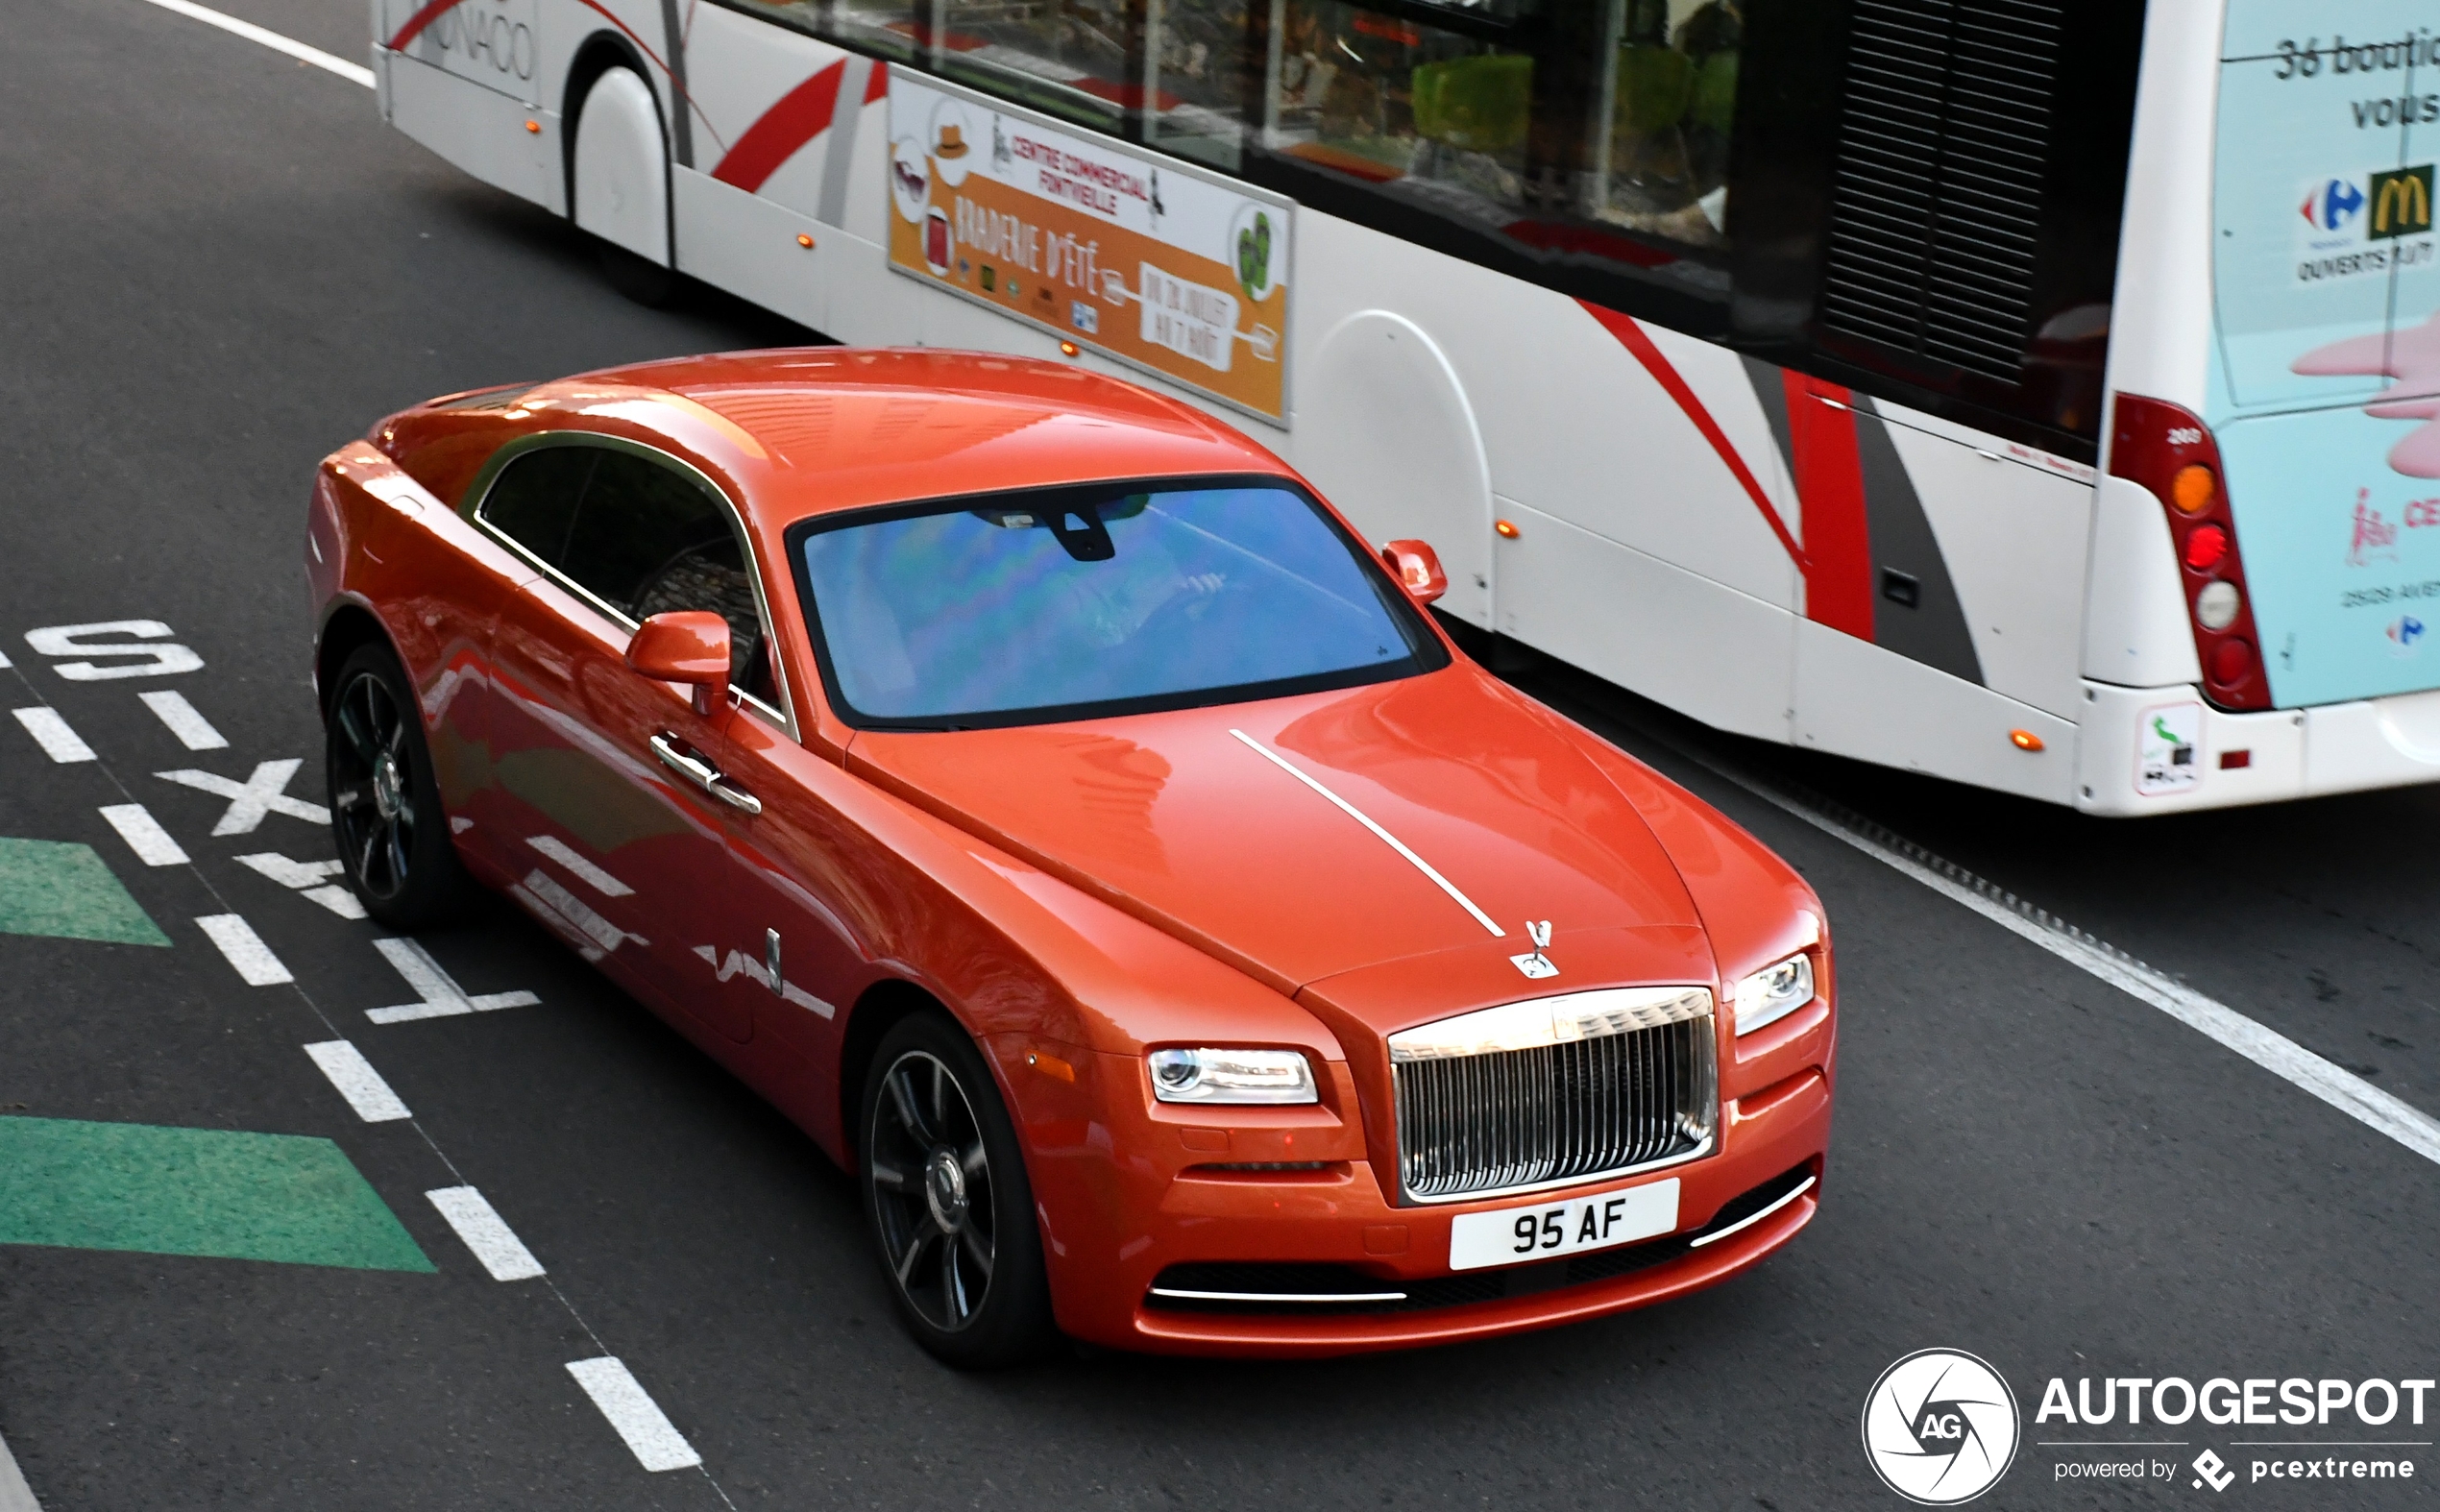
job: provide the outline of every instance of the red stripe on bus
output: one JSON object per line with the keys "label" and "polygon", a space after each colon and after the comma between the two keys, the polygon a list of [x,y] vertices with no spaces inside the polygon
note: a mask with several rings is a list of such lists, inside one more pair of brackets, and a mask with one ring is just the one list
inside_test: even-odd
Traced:
{"label": "red stripe on bus", "polygon": [[876,60],[869,71],[862,104],[868,105],[884,99],[888,94],[890,76],[888,63]]}
{"label": "red stripe on bus", "polygon": [[814,74],[779,99],[741,135],[713,170],[712,178],[754,193],[785,161],[832,124],[844,69],[843,59]]}
{"label": "red stripe on bus", "polygon": [[1792,372],[1784,372],[1792,463],[1806,538],[1807,619],[1869,642],[1874,636],[1874,603],[1866,497],[1851,395],[1845,388]]}
{"label": "red stripe on bus", "polygon": [[1582,300],[1578,303],[1626,348],[1685,413],[1745,490],[1790,557],[1811,578],[1806,550],[1799,547],[1738,451],[1691,388],[1639,325],[1630,318]]}
{"label": "red stripe on bus", "polygon": [[431,0],[411,17],[386,44],[391,51],[403,50],[423,32],[464,0]]}

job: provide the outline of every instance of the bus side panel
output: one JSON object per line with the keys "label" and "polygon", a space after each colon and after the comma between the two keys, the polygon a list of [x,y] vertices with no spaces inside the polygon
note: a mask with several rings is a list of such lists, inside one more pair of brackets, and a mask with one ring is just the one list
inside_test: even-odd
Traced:
{"label": "bus side panel", "polygon": [[[829,329],[830,291],[836,266],[853,254],[852,239],[787,207],[691,169],[673,168],[671,173],[674,214],[679,228],[677,265],[681,271],[820,331]],[[796,239],[809,236],[816,244],[808,249]]]}
{"label": "bus side panel", "polygon": [[1521,533],[1499,547],[1502,632],[1724,731],[1786,744],[1791,732],[1787,671],[1793,660],[1795,615],[1522,504],[1501,500],[1501,514],[1517,522]]}
{"label": "bus side panel", "polygon": [[[1889,425],[1888,433],[1914,484],[1959,602],[1985,687],[2068,719],[2076,719],[2083,694],[2079,654],[2094,485],[2005,457],[1995,438],[1975,442],[1935,434],[1909,413],[1886,403],[1876,406]],[[1889,619],[1907,612],[1885,599],[1880,607]]]}
{"label": "bus side panel", "polygon": [[386,59],[393,126],[455,166],[482,182],[537,204],[553,207],[558,200],[555,115],[541,134],[527,131],[526,121],[540,118],[513,98],[407,56],[392,54]]}
{"label": "bus side panel", "polygon": [[[1809,621],[1795,624],[1796,744],[2062,804],[2073,800],[2079,729],[2069,721],[1869,643]],[[2042,743],[2039,750],[2022,751],[2012,745],[2011,731],[2023,730]]]}

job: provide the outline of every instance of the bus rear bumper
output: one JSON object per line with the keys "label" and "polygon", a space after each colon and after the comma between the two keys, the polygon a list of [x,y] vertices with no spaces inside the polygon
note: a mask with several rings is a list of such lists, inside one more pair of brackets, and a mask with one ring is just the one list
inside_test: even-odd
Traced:
{"label": "bus rear bumper", "polygon": [[2264,713],[2233,714],[2213,709],[2192,685],[2136,689],[2086,681],[2086,700],[2078,734],[2077,808],[2095,815],[2128,817],[2250,804],[2440,781],[2440,691]]}

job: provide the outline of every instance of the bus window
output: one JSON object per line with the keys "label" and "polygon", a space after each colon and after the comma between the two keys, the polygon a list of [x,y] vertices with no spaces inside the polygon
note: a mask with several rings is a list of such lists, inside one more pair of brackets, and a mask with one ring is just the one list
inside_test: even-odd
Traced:
{"label": "bus window", "polygon": [[1131,85],[1140,7],[1124,0],[943,0],[941,41],[933,61],[941,73],[1001,96],[1113,134],[1142,91]]}
{"label": "bus window", "polygon": [[908,61],[916,58],[923,15],[929,9],[929,0],[919,12],[915,0],[720,0],[731,8],[886,58]]}
{"label": "bus window", "polygon": [[1611,49],[1606,109],[1595,111],[1591,170],[1587,177],[1588,211],[1597,220],[1696,246],[1724,247],[1729,147],[1733,123],[1743,18],[1733,0],[1631,0],[1621,37]]}

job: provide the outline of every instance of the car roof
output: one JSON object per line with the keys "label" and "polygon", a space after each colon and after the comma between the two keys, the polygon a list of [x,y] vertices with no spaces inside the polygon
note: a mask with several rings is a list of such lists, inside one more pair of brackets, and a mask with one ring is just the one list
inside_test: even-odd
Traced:
{"label": "car roof", "polygon": [[810,516],[876,504],[1088,481],[1250,473],[1295,476],[1278,457],[1237,430],[1181,402],[1075,366],[989,354],[936,350],[811,348],[695,356],[605,370],[528,389],[514,401],[542,428],[566,426],[643,438],[648,432],[711,463],[741,486],[761,527],[774,530]]}

